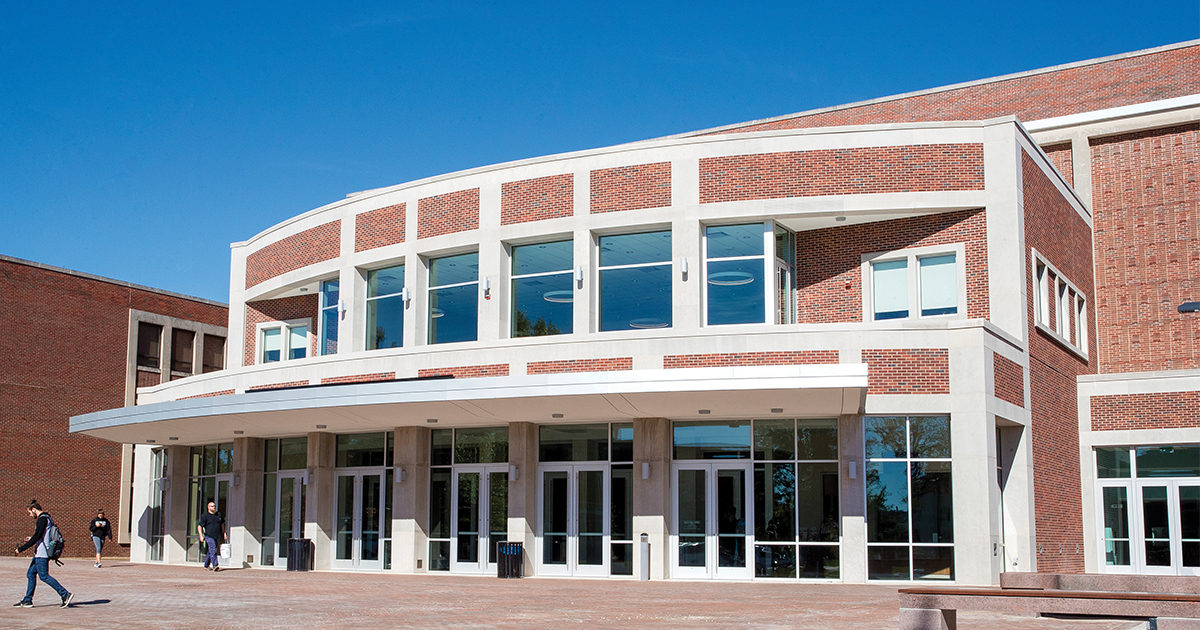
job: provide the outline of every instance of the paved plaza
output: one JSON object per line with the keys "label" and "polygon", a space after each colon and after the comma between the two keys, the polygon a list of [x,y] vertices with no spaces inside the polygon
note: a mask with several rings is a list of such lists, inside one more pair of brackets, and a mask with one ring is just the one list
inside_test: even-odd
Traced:
{"label": "paved plaza", "polygon": [[[38,629],[202,629],[206,630],[296,628],[502,628],[506,629],[611,628],[705,628],[873,629],[898,627],[897,588],[871,585],[698,582],[651,582],[569,579],[500,580],[494,577],[374,575],[330,572],[298,573],[261,569],[235,569],[214,574],[196,566],[147,565],[116,561],[96,570],[87,559],[70,560],[51,571],[76,596],[72,609],[60,610],[55,593],[39,581],[34,609],[11,608],[24,594],[27,558],[0,557],[0,589],[10,594],[0,610],[0,628],[10,630]],[[1015,628],[1113,630],[1146,626],[1132,622],[1022,618],[989,613],[959,613],[959,628],[994,630]]]}

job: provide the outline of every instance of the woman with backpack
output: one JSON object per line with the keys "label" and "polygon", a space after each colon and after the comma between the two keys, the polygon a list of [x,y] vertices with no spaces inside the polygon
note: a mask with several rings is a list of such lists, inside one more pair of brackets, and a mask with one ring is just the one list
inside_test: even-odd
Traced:
{"label": "woman with backpack", "polygon": [[56,558],[61,551],[54,548],[62,543],[61,535],[48,513],[44,512],[37,500],[32,500],[27,507],[28,514],[37,520],[34,535],[25,539],[25,543],[15,549],[18,554],[33,546],[36,551],[27,572],[28,583],[27,590],[24,598],[12,606],[23,608],[33,608],[32,600],[38,577],[57,592],[61,598],[61,608],[69,607],[74,596],[49,574],[49,563],[51,558]]}
{"label": "woman with backpack", "polygon": [[99,509],[95,518],[91,520],[89,527],[93,540],[96,552],[94,567],[99,569],[102,565],[102,551],[106,540],[111,541],[112,537],[110,524],[106,517],[103,509]]}

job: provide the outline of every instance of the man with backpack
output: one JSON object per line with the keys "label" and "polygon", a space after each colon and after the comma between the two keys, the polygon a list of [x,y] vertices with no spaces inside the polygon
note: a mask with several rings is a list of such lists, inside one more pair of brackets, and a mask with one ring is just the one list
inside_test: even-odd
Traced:
{"label": "man with backpack", "polygon": [[27,511],[31,517],[36,518],[36,527],[33,536],[26,538],[24,543],[16,549],[17,555],[33,546],[35,553],[27,573],[28,585],[24,599],[12,606],[26,608],[34,607],[32,601],[38,577],[57,592],[61,598],[61,608],[69,607],[74,597],[59,582],[49,575],[49,563],[52,558],[57,562],[62,552],[63,543],[61,534],[48,513],[44,512],[37,500],[32,500],[27,507]]}

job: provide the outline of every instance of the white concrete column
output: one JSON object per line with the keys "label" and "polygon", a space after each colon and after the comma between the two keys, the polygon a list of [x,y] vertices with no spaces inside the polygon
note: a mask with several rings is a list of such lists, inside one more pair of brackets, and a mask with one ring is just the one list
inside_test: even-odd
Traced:
{"label": "white concrete column", "polygon": [[[133,477],[131,519],[129,530],[130,560],[134,562],[150,562],[150,536],[151,512],[150,505],[152,480],[151,475],[152,446],[146,445],[125,445],[132,448]],[[122,523],[122,531],[126,527]]]}
{"label": "white concrete column", "polygon": [[[632,491],[633,516],[634,560],[633,575],[641,575],[641,561],[640,542],[642,534],[646,534],[650,544],[650,578],[655,581],[670,578],[669,529],[667,519],[670,512],[671,438],[671,421],[664,418],[636,418],[634,422],[633,486]],[[643,464],[649,464],[649,479],[643,479]]]}
{"label": "white concrete column", "polygon": [[263,438],[235,438],[233,454],[233,482],[229,491],[227,523],[231,548],[231,565],[246,567],[256,564],[261,550],[262,532],[263,484],[265,450]]}
{"label": "white concrete column", "polygon": [[841,579],[848,583],[859,583],[867,581],[867,529],[865,515],[865,469],[863,423],[862,415],[841,415],[838,421],[838,435],[840,460],[839,471],[842,515],[841,520]]}
{"label": "white concrete column", "polygon": [[395,445],[394,460],[396,478],[405,477],[393,485],[392,541],[392,571],[399,573],[418,573],[428,571],[429,483],[430,429],[423,427],[396,427],[395,432]]}
{"label": "white concrete column", "polygon": [[314,432],[308,434],[307,455],[307,472],[308,478],[304,530],[304,537],[310,539],[314,546],[314,570],[324,570],[331,568],[333,535],[333,516],[336,499],[335,492],[334,468],[336,452],[335,436],[330,433]]}
{"label": "white concrete column", "polygon": [[524,550],[524,569],[526,577],[535,575],[537,563],[533,560],[537,547],[536,532],[538,499],[537,494],[537,479],[538,425],[526,422],[509,423],[509,461],[510,471],[516,470],[516,480],[510,475],[508,494],[508,542],[522,542]]}
{"label": "white concrete column", "polygon": [[182,446],[169,446],[167,450],[167,488],[164,493],[163,512],[165,535],[163,541],[163,558],[165,563],[176,564],[185,562],[187,558],[187,534],[195,535],[194,529],[197,524],[188,520],[189,461],[190,447]]}

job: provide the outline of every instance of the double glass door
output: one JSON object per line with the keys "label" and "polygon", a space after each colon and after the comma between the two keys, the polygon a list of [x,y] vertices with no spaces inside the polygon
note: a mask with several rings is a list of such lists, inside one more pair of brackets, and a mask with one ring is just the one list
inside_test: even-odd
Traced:
{"label": "double glass door", "polygon": [[748,502],[752,495],[752,471],[750,462],[676,463],[673,468],[673,525],[671,535],[673,576],[683,578],[749,579],[753,577],[753,568],[748,550],[753,548],[753,512]]}
{"label": "double glass door", "polygon": [[305,486],[302,479],[303,471],[295,471],[288,473],[278,473],[276,481],[275,495],[279,499],[275,507],[274,522],[274,531],[264,533],[264,538],[268,538],[275,548],[273,566],[286,567],[288,554],[288,539],[293,538],[304,538],[304,515],[306,504]]}
{"label": "double glass door", "polygon": [[1118,484],[1106,484],[1101,488],[1103,540],[1106,567],[1109,572],[1125,567],[1135,573],[1173,575],[1200,575],[1200,484],[1193,480],[1184,481],[1164,480],[1140,480]]}
{"label": "double glass door", "polygon": [[542,465],[539,469],[539,516],[540,530],[538,556],[539,574],[556,575],[604,576],[609,575],[609,558],[608,550],[609,535],[610,494],[608,480],[608,464],[563,464],[559,465]]}
{"label": "double glass door", "polygon": [[454,468],[452,513],[451,518],[455,529],[452,534],[451,571],[466,573],[485,573],[493,569],[496,561],[497,545],[507,541],[508,497],[508,466],[460,466]]}
{"label": "double glass door", "polygon": [[382,535],[384,529],[385,493],[392,490],[384,487],[384,472],[380,469],[361,471],[338,471],[335,476],[335,485],[337,494],[336,511],[334,515],[335,525],[333,568],[342,569],[383,570],[384,566]]}

